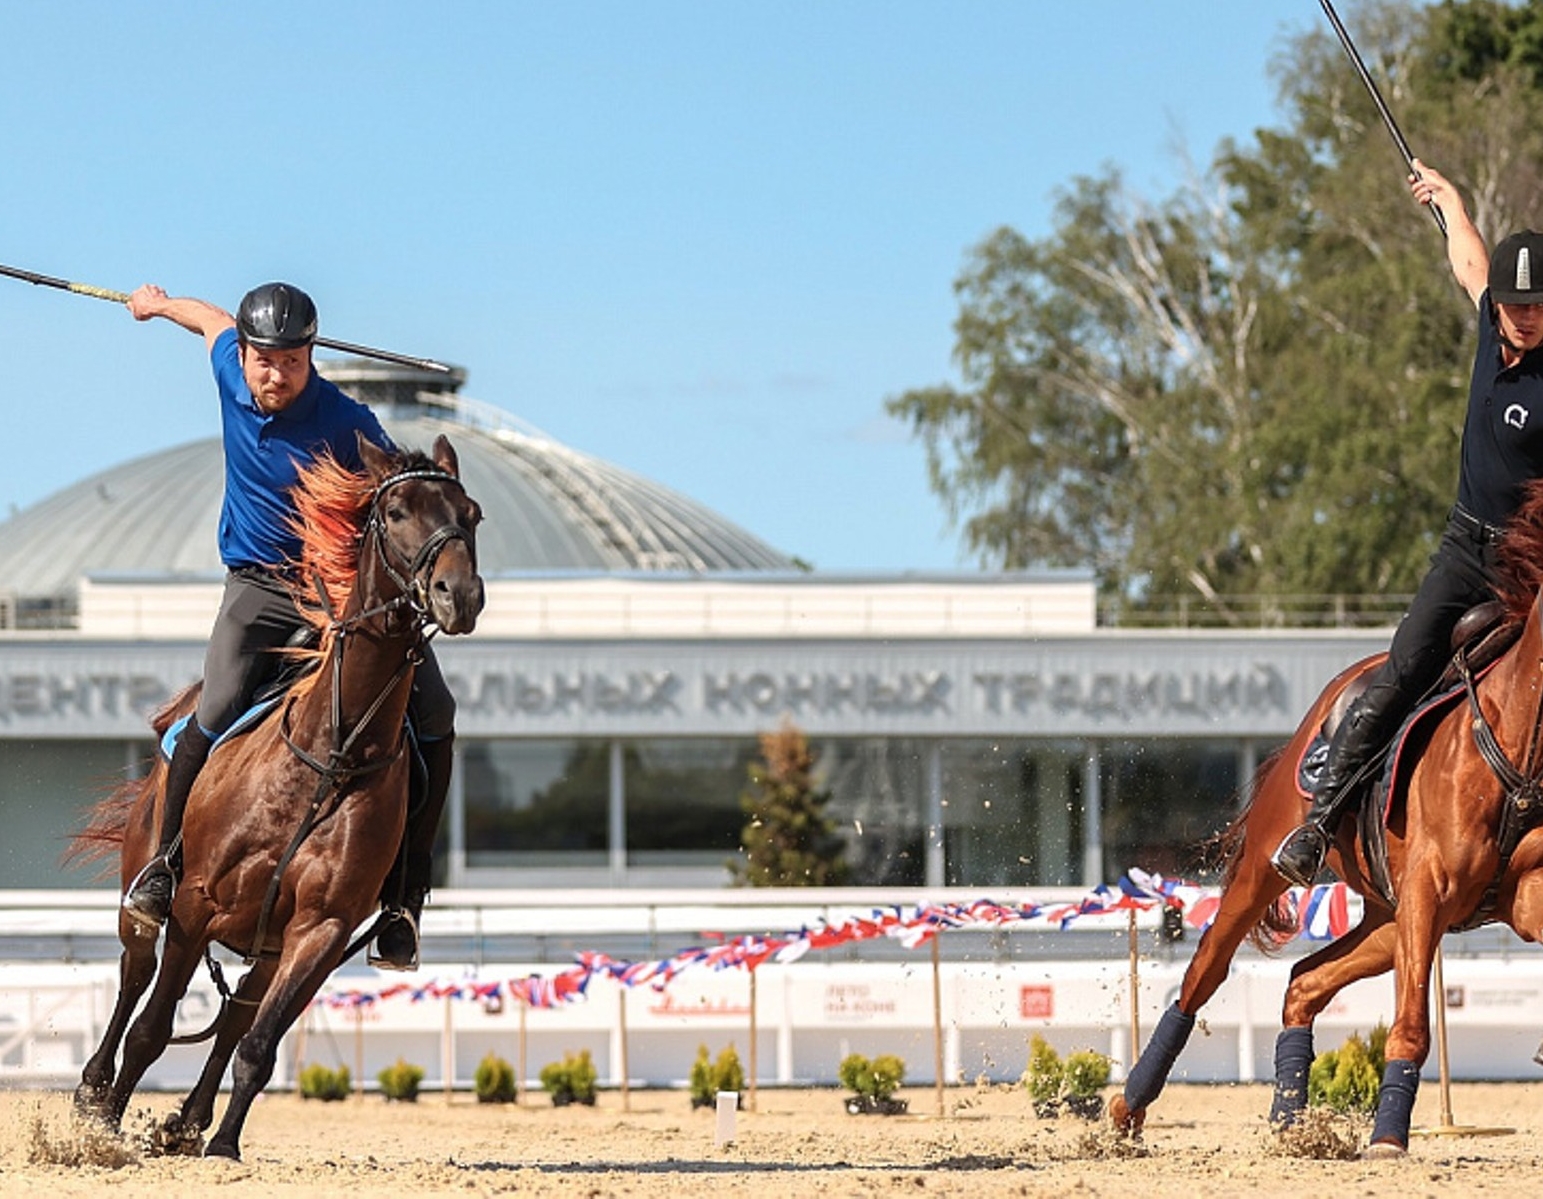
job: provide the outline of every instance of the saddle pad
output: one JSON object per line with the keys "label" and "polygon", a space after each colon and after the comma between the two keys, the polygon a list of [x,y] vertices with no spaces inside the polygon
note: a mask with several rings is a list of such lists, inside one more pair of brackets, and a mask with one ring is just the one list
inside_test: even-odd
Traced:
{"label": "saddle pad", "polygon": [[[1373,794],[1382,810],[1384,821],[1389,816],[1404,779],[1404,775],[1413,763],[1404,761],[1404,753],[1416,732],[1422,732],[1459,702],[1466,700],[1466,690],[1459,681],[1444,691],[1421,702],[1405,720],[1385,751],[1382,768],[1376,777]],[[1329,742],[1320,729],[1304,749],[1296,767],[1296,783],[1301,796],[1311,799],[1327,761]]]}
{"label": "saddle pad", "polygon": [[[214,748],[258,725],[278,704],[282,696],[276,695],[255,704],[245,712],[222,734],[213,743]],[[160,752],[163,758],[170,761],[177,739],[192,717],[188,714],[179,718],[164,733],[160,743]]]}

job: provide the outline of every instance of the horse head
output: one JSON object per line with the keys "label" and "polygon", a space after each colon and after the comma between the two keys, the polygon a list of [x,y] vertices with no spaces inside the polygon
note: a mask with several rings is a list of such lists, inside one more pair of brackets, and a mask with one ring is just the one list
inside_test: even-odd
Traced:
{"label": "horse head", "polygon": [[480,506],[467,495],[459,479],[458,457],[446,436],[439,435],[429,456],[396,457],[359,437],[360,455],[375,484],[365,534],[367,542],[373,539],[381,570],[420,616],[448,634],[470,634],[485,603],[484,583],[477,571],[475,530],[482,517]]}

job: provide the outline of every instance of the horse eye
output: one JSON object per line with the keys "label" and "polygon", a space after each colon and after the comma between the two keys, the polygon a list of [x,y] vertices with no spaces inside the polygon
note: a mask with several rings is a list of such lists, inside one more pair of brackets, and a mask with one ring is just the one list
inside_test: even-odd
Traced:
{"label": "horse eye", "polygon": [[397,505],[392,505],[388,507],[386,514],[388,521],[395,523],[399,523],[405,520],[407,515],[404,509]]}

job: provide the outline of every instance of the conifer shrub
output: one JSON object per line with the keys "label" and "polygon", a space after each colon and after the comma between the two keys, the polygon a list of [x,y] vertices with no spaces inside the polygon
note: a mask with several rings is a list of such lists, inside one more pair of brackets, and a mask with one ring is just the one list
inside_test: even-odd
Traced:
{"label": "conifer shrub", "polygon": [[299,1087],[302,1098],[326,1101],[339,1101],[347,1098],[351,1089],[351,1076],[347,1066],[340,1066],[335,1070],[319,1063],[313,1063],[302,1070],[299,1076]]}
{"label": "conifer shrub", "polygon": [[515,1100],[517,1092],[513,1069],[507,1061],[490,1051],[480,1062],[474,1074],[474,1090],[479,1103],[509,1103]]}

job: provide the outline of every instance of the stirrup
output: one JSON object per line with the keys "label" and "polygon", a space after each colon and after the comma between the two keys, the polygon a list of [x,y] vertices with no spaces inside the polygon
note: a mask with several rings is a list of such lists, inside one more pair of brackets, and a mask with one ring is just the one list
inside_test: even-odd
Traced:
{"label": "stirrup", "polygon": [[[145,935],[156,936],[168,917],[176,888],[176,877],[167,854],[156,854],[144,865],[129,885],[120,903],[120,910],[131,919]],[[165,911],[158,913],[143,904],[160,901],[157,895],[140,895],[141,890],[149,891],[156,878],[165,878]]]}
{"label": "stirrup", "polygon": [[[408,907],[392,907],[385,910],[386,921],[371,942],[373,948],[366,953],[366,965],[379,969],[398,971],[414,971],[420,968],[420,942],[419,925]],[[401,937],[400,925],[404,924],[408,927],[405,935],[411,938],[411,955],[389,957],[381,952],[381,943],[390,937]]]}
{"label": "stirrup", "polygon": [[[1323,868],[1329,846],[1329,835],[1316,823],[1309,822],[1296,827],[1280,844],[1270,859],[1271,866],[1287,881],[1298,887],[1309,888]],[[1305,870],[1300,853],[1288,857],[1288,851],[1294,844],[1306,841],[1307,849],[1312,855],[1312,867],[1310,871]]]}

